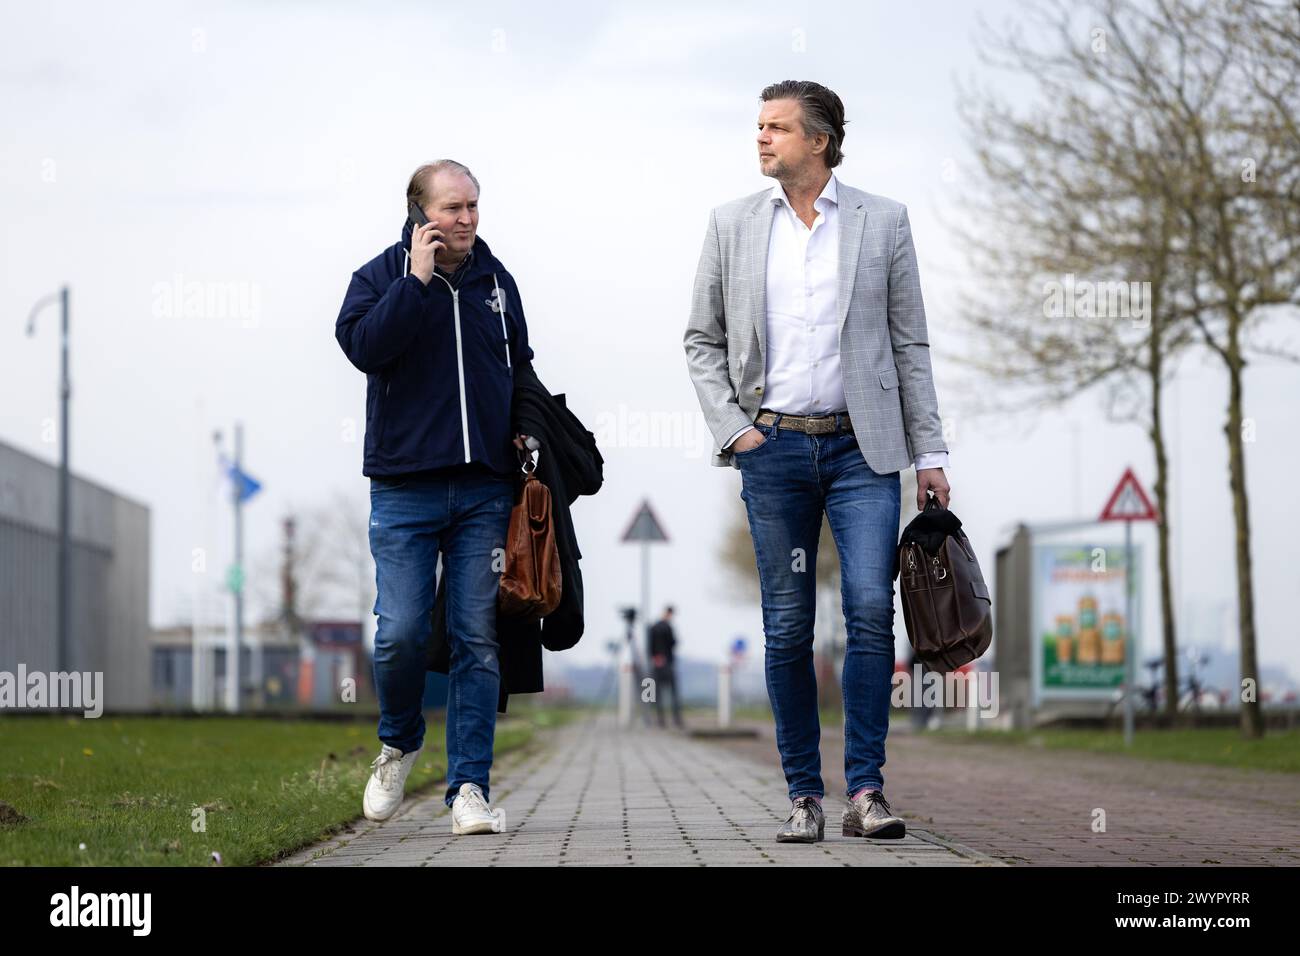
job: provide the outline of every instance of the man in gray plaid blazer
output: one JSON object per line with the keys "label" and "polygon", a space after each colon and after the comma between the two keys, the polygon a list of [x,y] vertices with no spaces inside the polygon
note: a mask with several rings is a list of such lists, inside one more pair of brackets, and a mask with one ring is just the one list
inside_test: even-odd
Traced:
{"label": "man in gray plaid blazer", "polygon": [[813,659],[816,552],[824,514],[840,557],[846,642],[843,672],[847,805],[841,821],[844,835],[901,838],[906,826],[884,800],[882,774],[893,668],[893,566],[900,512],[900,470],[917,467],[919,509],[930,492],[948,504],[947,456],[932,378],[924,310],[907,209],[898,202],[847,186],[831,173],[843,157],[844,109],[838,95],[817,83],[784,80],[763,90],[757,137],[760,170],[778,185],[713,209],[701,254],[684,341],[690,374],[714,440],[712,464],[738,468],[761,582],[767,682],[792,809],[776,839],[783,842],[814,842],[824,837],[817,695]]}

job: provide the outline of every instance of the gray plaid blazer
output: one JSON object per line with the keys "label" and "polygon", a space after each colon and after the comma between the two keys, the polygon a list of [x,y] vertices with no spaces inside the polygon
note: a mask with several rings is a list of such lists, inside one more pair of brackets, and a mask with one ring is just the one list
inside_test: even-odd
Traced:
{"label": "gray plaid blazer", "polygon": [[[847,408],[859,446],[871,470],[884,474],[911,468],[915,455],[946,450],[932,377],[925,315],[907,209],[902,203],[850,187],[837,181],[839,209],[839,266],[840,362]],[[722,205],[712,211],[696,274],[684,344],[690,375],[714,441],[712,465],[736,467],[732,454],[721,452],[721,445],[755,418],[762,406],[766,364],[766,264],[774,207],[771,188]]]}

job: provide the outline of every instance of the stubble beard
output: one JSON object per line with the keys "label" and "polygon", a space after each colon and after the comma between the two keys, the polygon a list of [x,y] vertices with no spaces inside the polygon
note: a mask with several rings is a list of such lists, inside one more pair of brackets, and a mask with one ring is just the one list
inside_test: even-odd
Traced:
{"label": "stubble beard", "polygon": [[806,185],[809,177],[804,170],[796,170],[780,159],[773,157],[772,165],[766,168],[760,167],[764,175],[777,180],[788,195],[793,191],[797,191]]}
{"label": "stubble beard", "polygon": [[774,156],[765,165],[764,160],[760,157],[760,170],[763,175],[775,179],[784,186],[787,180],[790,176],[790,171],[788,167],[782,160]]}

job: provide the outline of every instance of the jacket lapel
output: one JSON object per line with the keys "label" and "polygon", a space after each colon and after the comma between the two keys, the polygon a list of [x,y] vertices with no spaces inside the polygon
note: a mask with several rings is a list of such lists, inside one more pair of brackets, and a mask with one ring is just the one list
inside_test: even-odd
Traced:
{"label": "jacket lapel", "polygon": [[861,246],[866,216],[865,206],[860,195],[839,183],[837,187],[839,203],[839,252],[837,306],[839,329],[842,333],[851,299]]}
{"label": "jacket lapel", "polygon": [[766,269],[770,237],[775,207],[769,192],[765,192],[748,219],[747,253],[753,266],[751,273],[751,287],[753,307],[752,321],[758,344],[760,368],[766,368]]}

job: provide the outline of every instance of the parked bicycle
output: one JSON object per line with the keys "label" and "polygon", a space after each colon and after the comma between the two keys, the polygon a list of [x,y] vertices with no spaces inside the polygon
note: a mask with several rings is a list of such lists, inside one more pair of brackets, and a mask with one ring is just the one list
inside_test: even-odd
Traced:
{"label": "parked bicycle", "polygon": [[[1159,711],[1163,698],[1163,689],[1160,674],[1163,668],[1163,658],[1152,658],[1145,662],[1144,666],[1150,673],[1150,681],[1146,684],[1137,684],[1134,689],[1136,692],[1134,706],[1135,713],[1153,714]],[[1126,688],[1121,687],[1112,694],[1106,716],[1111,718],[1123,712]]]}
{"label": "parked bicycle", "polygon": [[[1194,714],[1221,709],[1226,704],[1227,696],[1223,691],[1206,685],[1200,678],[1197,670],[1209,663],[1209,656],[1203,652],[1190,648],[1186,653],[1189,664],[1186,677],[1179,684],[1177,710],[1182,713]],[[1144,665],[1150,675],[1149,682],[1135,686],[1135,713],[1153,715],[1162,711],[1164,707],[1163,657],[1150,658]],[[1126,689],[1120,688],[1112,694],[1107,711],[1107,718],[1112,718],[1122,713]]]}
{"label": "parked bicycle", "polygon": [[1178,708],[1180,712],[1198,713],[1209,710],[1218,710],[1226,704],[1226,694],[1216,688],[1212,688],[1202,683],[1197,674],[1197,668],[1206,665],[1209,661],[1209,656],[1190,649],[1187,653],[1190,665],[1187,678],[1180,693]]}

